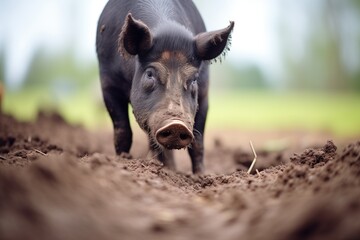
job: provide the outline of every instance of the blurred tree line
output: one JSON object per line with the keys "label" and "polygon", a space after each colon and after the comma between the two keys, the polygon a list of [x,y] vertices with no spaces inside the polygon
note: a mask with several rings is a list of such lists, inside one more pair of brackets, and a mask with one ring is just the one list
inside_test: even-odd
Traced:
{"label": "blurred tree line", "polygon": [[60,94],[65,93],[71,94],[82,89],[86,88],[94,82],[94,80],[97,80],[98,70],[97,62],[83,64],[75,59],[73,52],[73,50],[70,46],[68,49],[57,55],[47,55],[45,49],[38,49],[33,57],[33,60],[29,68],[30,70],[27,75],[22,88],[29,89],[37,89],[42,88],[49,89],[54,94]]}
{"label": "blurred tree line", "polygon": [[[360,0],[313,0],[295,1],[279,0],[280,8],[278,26],[279,54],[280,62],[282,66],[279,74],[273,75],[268,73],[255,63],[236,63],[224,60],[222,64],[212,64],[212,78],[217,79],[211,83],[213,87],[227,89],[259,89],[280,88],[294,89],[339,90],[360,90]],[[70,45],[67,50],[55,55],[48,54],[46,49],[41,48],[37,49],[25,78],[23,89],[45,89],[52,95],[61,95],[74,93],[79,90],[85,89],[98,79],[98,69],[96,59],[91,63],[83,64],[76,60],[73,49]],[[4,47],[0,51],[0,80],[5,81],[5,62]],[[302,12],[299,20],[297,12]]]}
{"label": "blurred tree line", "polygon": [[226,88],[246,89],[251,88],[257,89],[280,88],[298,90],[349,91],[360,91],[360,0],[323,0],[315,1],[311,0],[295,1],[279,0],[278,29],[279,56],[281,69],[277,74],[271,75],[254,63],[231,63],[221,70],[218,66],[214,66],[216,78],[227,79],[214,84],[218,87],[227,82]]}
{"label": "blurred tree line", "polygon": [[[45,48],[38,48],[33,56],[25,78],[19,90],[15,91],[32,92],[36,94],[40,93],[48,101],[53,101],[52,104],[56,104],[56,103],[82,91],[91,89],[98,78],[98,65],[96,61],[85,64],[75,58],[74,51],[70,45],[67,49],[59,54],[49,54]],[[5,62],[4,51],[0,51],[0,80],[5,79]],[[5,81],[5,87],[7,84]]]}
{"label": "blurred tree line", "polygon": [[[316,1],[306,0],[304,1],[283,1],[280,18],[288,21],[281,21],[279,24],[279,34],[281,55],[284,66],[284,74],[287,87],[299,89],[350,90],[360,90],[360,0],[326,0]],[[305,19],[301,19],[303,26],[294,21],[295,12],[301,10],[304,14]],[[303,31],[303,38],[296,39],[298,30]]]}
{"label": "blurred tree line", "polygon": [[0,83],[5,84],[5,59],[4,48],[0,48]]}

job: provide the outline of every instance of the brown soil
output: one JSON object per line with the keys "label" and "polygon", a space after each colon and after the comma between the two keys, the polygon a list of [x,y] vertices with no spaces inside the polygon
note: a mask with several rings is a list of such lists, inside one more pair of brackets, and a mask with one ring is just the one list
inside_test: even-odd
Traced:
{"label": "brown soil", "polygon": [[[139,137],[135,141],[132,153],[137,159],[122,159],[114,155],[111,131],[91,132],[80,127],[68,125],[60,116],[41,114],[35,123],[21,123],[9,116],[0,115],[0,239],[360,239],[360,141],[346,139],[327,141],[330,136],[325,134],[307,134],[303,132],[274,133],[256,133],[232,131],[210,131],[206,137],[206,174],[201,176],[190,175],[190,165],[185,150],[177,153],[179,172],[173,172],[164,168],[160,162],[142,157],[147,153],[146,141]],[[253,141],[258,156],[256,167],[259,173],[247,174],[246,171],[254,157],[248,144],[249,139]]]}

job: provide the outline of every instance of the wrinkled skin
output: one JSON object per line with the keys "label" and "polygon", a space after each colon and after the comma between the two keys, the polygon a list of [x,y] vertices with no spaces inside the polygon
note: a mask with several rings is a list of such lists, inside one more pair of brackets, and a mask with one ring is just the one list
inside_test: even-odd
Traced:
{"label": "wrinkled skin", "polygon": [[192,162],[192,169],[194,173],[202,173],[204,169],[203,162],[204,149],[203,142],[204,129],[208,107],[208,82],[209,78],[208,61],[221,55],[227,46],[229,36],[234,26],[232,21],[227,28],[210,32],[206,32],[204,24],[199,13],[191,1],[174,1],[164,0],[120,1],[110,0],[104,10],[99,20],[97,32],[97,50],[104,101],[114,125],[114,141],[116,153],[124,156],[128,155],[131,146],[132,136],[128,114],[128,103],[132,105],[134,115],[139,125],[149,135],[149,143],[153,156],[157,158],[170,168],[175,169],[172,149],[187,148]]}

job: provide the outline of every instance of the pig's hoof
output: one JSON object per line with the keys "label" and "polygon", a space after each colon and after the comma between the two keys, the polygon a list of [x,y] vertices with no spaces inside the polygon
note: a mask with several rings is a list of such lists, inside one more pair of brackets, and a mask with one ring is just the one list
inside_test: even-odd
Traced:
{"label": "pig's hoof", "polygon": [[127,159],[132,159],[132,155],[129,153],[125,152],[121,152],[119,156],[122,158]]}
{"label": "pig's hoof", "polygon": [[204,166],[201,164],[202,165],[194,166],[192,170],[193,172],[193,174],[198,175],[203,175],[205,170],[204,171]]}

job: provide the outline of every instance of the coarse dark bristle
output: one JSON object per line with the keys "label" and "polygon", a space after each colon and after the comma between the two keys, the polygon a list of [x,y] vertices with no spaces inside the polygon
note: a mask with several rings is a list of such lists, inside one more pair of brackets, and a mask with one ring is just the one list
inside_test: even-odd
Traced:
{"label": "coarse dark bristle", "polygon": [[154,46],[152,50],[155,52],[172,51],[179,51],[183,53],[190,58],[194,53],[194,49],[193,34],[187,29],[185,27],[174,22],[170,22],[163,24],[160,28],[155,30],[154,35]]}

